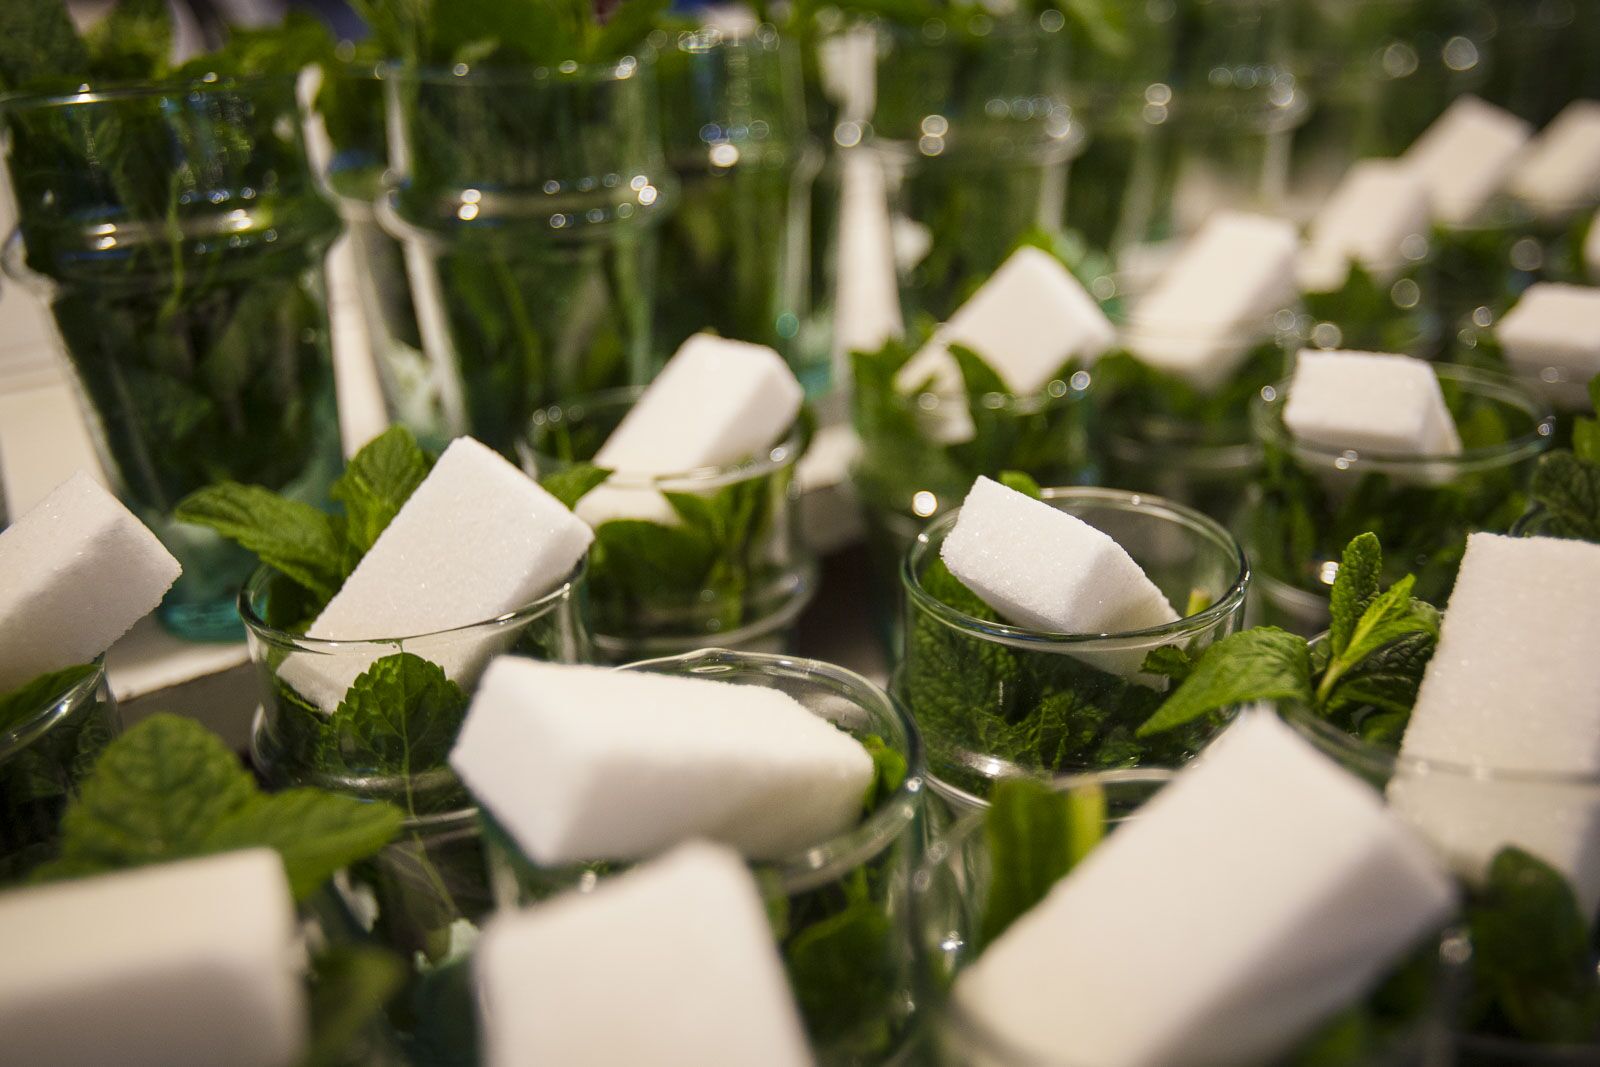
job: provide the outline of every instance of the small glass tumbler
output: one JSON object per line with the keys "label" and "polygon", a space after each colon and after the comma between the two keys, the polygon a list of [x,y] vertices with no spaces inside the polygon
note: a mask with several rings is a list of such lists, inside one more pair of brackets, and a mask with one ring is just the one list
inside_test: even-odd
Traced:
{"label": "small glass tumbler", "polygon": [[995,782],[1002,777],[1146,765],[1176,766],[1194,755],[1227,721],[1220,715],[1143,740],[1135,732],[1158,708],[1171,681],[1146,667],[1147,655],[1169,647],[1193,655],[1241,625],[1250,568],[1238,543],[1213,519],[1160,498],[1107,489],[1045,489],[1044,502],[1101,530],[1123,547],[1177,609],[1179,621],[1150,629],[1110,634],[1058,634],[1004,623],[948,572],[939,554],[960,513],[958,509],[927,526],[903,561],[905,636],[895,675],[895,692],[915,717],[929,751],[930,784],[956,810],[983,805]]}
{"label": "small glass tumbler", "polygon": [[654,63],[628,55],[610,64],[481,68],[462,63],[448,70],[392,68],[386,80],[393,187],[378,208],[383,227],[406,245],[406,267],[427,360],[450,437],[467,432],[511,458],[533,412],[553,402],[603,389],[649,382],[661,359],[652,337],[659,224],[673,200],[676,184],[662,154]]}
{"label": "small glass tumbler", "polygon": [[[801,536],[795,466],[810,440],[806,424],[798,421],[773,448],[739,463],[670,474],[641,474],[618,470],[578,501],[574,511],[596,530],[588,571],[588,600],[597,657],[611,663],[689,652],[713,642],[739,651],[789,651],[798,617],[817,589],[817,564]],[[533,476],[544,478],[589,462],[635,404],[642,390],[625,389],[600,393],[536,412],[520,449],[522,466]]]}
{"label": "small glass tumbler", "polygon": [[[926,1062],[937,1067],[1088,1067],[1069,1058],[1043,1060],[1017,1046],[962,1006],[950,993],[957,976],[986,950],[985,927],[995,869],[982,810],[967,813],[934,839],[910,884],[911,941],[915,956],[920,1006],[925,1018]],[[1450,972],[1425,949],[1403,967],[1408,979],[1413,965],[1427,977],[1419,990],[1411,981],[1402,984],[1407,996],[1390,996],[1381,986],[1368,1000],[1374,1026],[1352,1045],[1341,1043],[1333,1056],[1318,1046],[1315,1058],[1287,1060],[1343,1067],[1397,1067],[1438,1063],[1427,1054],[1440,1048]],[[1104,810],[1109,833],[1139,816],[1139,810],[1176,777],[1170,769],[1138,768],[1059,777],[1051,784],[1060,793],[1081,797]]]}
{"label": "small glass tumbler", "polygon": [[[906,774],[852,830],[781,861],[752,865],[768,896],[773,925],[817,1060],[822,1065],[890,1063],[908,1039],[914,1004],[905,942],[904,885],[920,854],[923,769],[921,745],[915,726],[896,701],[862,677],[835,666],[812,660],[710,649],[679,657],[646,661],[619,668],[779,689],[859,739],[875,737],[905,761]],[[502,829],[487,819],[493,886],[501,908],[521,907],[574,888],[584,892],[627,864],[594,863],[558,868],[541,868],[522,855]]]}
{"label": "small glass tumbler", "polygon": [[120,718],[106,678],[103,657],[84,669],[77,679],[65,678],[62,690],[43,699],[31,714],[0,727],[0,886],[13,883],[56,855],[62,816],[104,748],[120,731]]}
{"label": "small glass tumbler", "polygon": [[1310,637],[1327,627],[1328,600],[1344,547],[1361,532],[1374,532],[1384,546],[1384,585],[1411,573],[1416,576],[1415,596],[1441,607],[1446,602],[1470,531],[1506,532],[1526,508],[1528,479],[1537,456],[1548,447],[1555,422],[1542,401],[1508,375],[1438,363],[1434,368],[1464,447],[1459,454],[1440,456],[1385,455],[1297,442],[1282,422],[1290,383],[1282,382],[1263,390],[1251,410],[1252,427],[1265,452],[1265,470],[1253,496],[1247,536],[1256,573],[1261,620]]}
{"label": "small glass tumbler", "polygon": [[1442,330],[1453,343],[1470,346],[1473,332],[1488,327],[1509,309],[1528,286],[1541,279],[1547,263],[1552,238],[1548,228],[1528,206],[1507,198],[1491,202],[1467,224],[1439,228],[1433,237],[1436,302]]}
{"label": "small glass tumbler", "polygon": [[275,77],[56,95],[5,97],[0,106],[7,132],[6,155],[18,204],[18,238],[7,245],[6,270],[37,288],[48,302],[100,461],[118,495],[184,565],[158,614],[181,637],[236,639],[241,630],[233,599],[253,566],[247,553],[210,530],[176,521],[173,510],[187,494],[225,479],[262,486],[307,503],[322,503],[338,470],[339,447],[325,296],[324,256],[339,232],[338,216],[321,194],[307,157],[294,79]]}

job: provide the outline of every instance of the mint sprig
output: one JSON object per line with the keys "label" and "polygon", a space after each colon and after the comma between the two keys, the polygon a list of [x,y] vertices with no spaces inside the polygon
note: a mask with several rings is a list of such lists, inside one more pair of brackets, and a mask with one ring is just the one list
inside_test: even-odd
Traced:
{"label": "mint sprig", "polygon": [[1369,741],[1386,743],[1397,740],[1409,715],[1423,673],[1437,643],[1440,615],[1432,606],[1412,596],[1414,578],[1408,574],[1386,590],[1379,590],[1383,551],[1375,534],[1363,533],[1347,544],[1331,595],[1332,624],[1325,645],[1315,649],[1303,638],[1271,626],[1249,629],[1220,640],[1187,664],[1167,650],[1146,660],[1145,669],[1173,676],[1180,671],[1182,680],[1138,731],[1140,737],[1154,736],[1213,714],[1253,702],[1295,703]]}
{"label": "mint sprig", "polygon": [[[1541,458],[1534,472],[1530,489],[1531,500],[1546,510],[1549,516],[1545,531],[1556,536],[1600,542],[1600,418],[1579,417],[1574,420],[1571,448],[1549,452]],[[1588,391],[1593,408],[1600,415],[1600,375],[1589,382]]]}
{"label": "mint sprig", "polygon": [[296,900],[308,898],[337,870],[377,852],[398,833],[402,817],[396,808],[306,788],[265,795],[220,739],[192,720],[160,713],[135,726],[107,747],[63,818],[60,857],[36,871],[33,879],[41,882],[92,875],[263,845],[279,851]]}

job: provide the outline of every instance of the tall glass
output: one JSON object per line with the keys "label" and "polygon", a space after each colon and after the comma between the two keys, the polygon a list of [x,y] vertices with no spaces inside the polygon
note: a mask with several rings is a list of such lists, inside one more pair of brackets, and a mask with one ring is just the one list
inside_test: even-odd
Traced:
{"label": "tall glass", "polygon": [[61,829],[61,818],[103,749],[120,731],[120,719],[100,659],[83,676],[41,702],[33,713],[0,733],[0,886],[16,882],[37,866],[55,857]]}
{"label": "tall glass", "polygon": [[1328,626],[1328,600],[1344,547],[1356,535],[1371,530],[1384,545],[1385,586],[1411,572],[1417,579],[1415,595],[1440,607],[1446,602],[1470,531],[1506,532],[1526,508],[1528,479],[1537,456],[1549,446],[1554,421],[1542,401],[1508,375],[1439,363],[1434,368],[1464,447],[1459,454],[1438,456],[1378,455],[1296,441],[1282,422],[1290,384],[1284,381],[1262,391],[1251,410],[1252,427],[1265,452],[1265,469],[1254,500],[1247,538],[1256,570],[1262,620],[1311,637]]}
{"label": "tall glass", "polygon": [[337,215],[321,196],[306,156],[293,78],[260,78],[114,91],[4,97],[0,105],[7,131],[7,160],[19,208],[17,238],[7,248],[6,269],[36,287],[48,301],[98,455],[116,493],[183,564],[184,572],[159,609],[162,620],[181,635],[202,638],[235,637],[240,629],[233,598],[252,567],[248,554],[209,530],[176,522],[172,511],[187,494],[224,479],[260,485],[299,500],[321,504],[338,469],[339,454],[324,286],[324,256],[339,229]]}
{"label": "tall glass", "polygon": [[654,66],[647,60],[627,56],[611,64],[513,68],[394,69],[386,81],[395,187],[379,208],[385,228],[406,244],[406,267],[426,352],[450,436],[467,432],[510,457],[535,410],[562,398],[649,380],[661,359],[651,334],[658,226],[672,198],[674,182],[662,158]]}
{"label": "tall glass", "polygon": [[1180,613],[1179,621],[1153,628],[1114,634],[1059,634],[1013,625],[974,613],[983,605],[951,576],[940,560],[940,550],[959,516],[959,508],[928,526],[905,556],[902,573],[906,632],[893,687],[915,718],[929,748],[930,785],[958,811],[984,804],[995,782],[1002,777],[1145,765],[1174,766],[1188,759],[1226,724],[1222,715],[1145,740],[1134,735],[1160,704],[1171,680],[1142,669],[1148,654],[1174,645],[1193,655],[1241,626],[1249,569],[1242,549],[1215,520],[1159,498],[1106,489],[1048,489],[1044,501],[1108,534],[1128,552]]}
{"label": "tall glass", "polygon": [[[610,663],[689,652],[711,643],[741,651],[784,652],[791,649],[798,617],[817,589],[817,564],[801,535],[795,467],[809,441],[809,427],[799,421],[769,450],[734,464],[663,474],[617,471],[577,503],[575,512],[596,529],[589,559],[588,594],[597,656]],[[537,411],[520,449],[522,464],[531,475],[542,478],[588,462],[633,407],[642,390],[614,390]]]}
{"label": "tall glass", "polygon": [[679,182],[678,204],[661,233],[662,274],[658,296],[659,348],[669,353],[694,333],[709,329],[725,337],[767,345],[783,354],[813,393],[825,385],[829,370],[826,345],[806,344],[801,332],[809,317],[811,187],[821,163],[820,150],[811,144],[805,122],[798,49],[764,24],[745,37],[730,38],[713,29],[684,32],[662,41],[658,59],[663,133],[668,162]]}
{"label": "tall glass", "polygon": [[[914,1003],[903,935],[905,881],[918,859],[922,834],[923,757],[915,724],[889,696],[860,676],[819,661],[713,649],[673,658],[644,661],[620,669],[699,678],[778,689],[861,740],[874,735],[905,761],[907,776],[851,830],[780,861],[752,865],[767,892],[774,928],[818,1062],[824,1065],[891,1062],[908,1039]],[[522,855],[498,825],[489,829],[494,891],[501,907],[521,907],[574,887],[583,892],[627,864],[597,862],[558,868],[541,867]]]}

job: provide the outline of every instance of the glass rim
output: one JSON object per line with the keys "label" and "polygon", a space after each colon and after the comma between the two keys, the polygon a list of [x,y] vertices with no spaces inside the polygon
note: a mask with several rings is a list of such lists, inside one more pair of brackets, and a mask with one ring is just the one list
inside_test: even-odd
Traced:
{"label": "glass rim", "polygon": [[[1284,349],[1303,335],[1305,312],[1298,298],[1251,322],[1233,324],[1218,336],[1208,339],[1208,344],[1249,349],[1268,344]],[[1133,303],[1127,312],[1112,319],[1116,334],[1113,346],[1107,353],[1126,352],[1134,359],[1139,360],[1137,342],[1188,340],[1194,336],[1195,330],[1169,324],[1151,323],[1147,317],[1140,317],[1139,310],[1142,298],[1148,296],[1150,288],[1138,293],[1122,289],[1119,285],[1119,295],[1132,299]]]}
{"label": "glass rim", "polygon": [[1297,459],[1321,466],[1401,472],[1425,468],[1465,471],[1502,466],[1535,456],[1549,448],[1556,423],[1549,405],[1514,375],[1461,365],[1428,361],[1431,369],[1441,382],[1452,382],[1503,408],[1517,408],[1534,422],[1531,430],[1501,444],[1463,449],[1459,453],[1418,455],[1362,451],[1296,440],[1283,423],[1281,413],[1289,398],[1292,378],[1284,378],[1264,388],[1250,402],[1250,424],[1258,442],[1281,449]]}
{"label": "glass rim", "polygon": [[885,851],[916,819],[927,776],[923,743],[914,718],[895,697],[860,674],[824,661],[785,654],[738,651],[709,647],[684,654],[651,658],[621,665],[612,669],[670,673],[659,668],[745,670],[798,679],[822,678],[834,688],[848,692],[857,705],[878,711],[899,726],[905,739],[906,777],[896,790],[847,831],[776,861],[749,861],[755,867],[774,872],[785,894],[801,893],[833,881]]}
{"label": "glass rim", "polygon": [[570,598],[583,581],[587,567],[587,553],[566,574],[555,588],[518,609],[475,622],[422,633],[341,638],[315,638],[274,627],[267,623],[255,608],[254,599],[264,592],[266,583],[283,572],[266,564],[257,565],[236,596],[236,608],[250,635],[271,647],[327,655],[371,651],[370,646],[391,646],[402,643],[462,635],[474,630],[524,625],[556,609]]}
{"label": "glass rim", "polygon": [[[798,463],[810,442],[808,422],[803,414],[797,416],[777,443],[755,457],[733,464],[700,467],[681,472],[653,474],[615,470],[598,488],[693,492],[697,488],[707,489],[766,476]],[[588,460],[566,460],[534,448],[532,441],[535,432],[543,427],[580,425],[597,408],[633,407],[646,390],[646,386],[625,386],[596,392],[570,400],[546,406],[533,413],[522,439],[526,444],[524,468],[530,465],[541,475],[592,461]]]}
{"label": "glass rim", "polygon": [[[773,609],[732,629],[716,633],[698,634],[677,639],[655,635],[636,637],[607,634],[597,630],[590,635],[591,642],[604,658],[627,654],[630,647],[649,660],[676,658],[708,650],[705,641],[718,640],[737,646],[767,638],[794,624],[814,599],[820,585],[820,566],[813,556],[808,555],[792,569],[798,580]],[[655,651],[643,652],[651,646],[657,646]],[[786,584],[781,577],[776,585]]]}
{"label": "glass rim", "polygon": [[454,65],[434,64],[414,64],[401,60],[387,59],[374,65],[375,77],[403,84],[438,86],[457,85],[492,86],[546,86],[553,85],[627,83],[640,74],[652,75],[654,66],[654,50],[647,45],[613,60],[594,62],[582,62],[570,59],[552,64],[506,63],[481,65],[460,63]]}
{"label": "glass rim", "polygon": [[85,85],[81,89],[22,90],[0,93],[0,112],[78,107],[142,100],[156,100],[173,96],[238,94],[252,89],[270,86],[281,86],[292,91],[298,84],[300,74],[201,75],[190,81],[173,80],[148,82],[115,81],[102,88]]}
{"label": "glass rim", "polygon": [[[724,49],[745,50],[777,54],[796,50],[798,46],[796,39],[786,35],[771,21],[759,20],[745,32],[730,32],[719,26],[710,25],[676,28],[657,28],[646,38],[658,56],[668,51],[691,55],[709,54]],[[658,34],[662,42],[655,42]]]}
{"label": "glass rim", "polygon": [[912,24],[875,17],[866,20],[876,39],[915,45],[950,46],[979,41],[1022,42],[1033,40],[1068,40],[1065,16],[1058,20],[1049,16],[1062,14],[1048,8],[1033,16],[1019,10],[998,14],[978,9],[961,15],[929,16]]}
{"label": "glass rim", "polygon": [[1030,651],[1058,651],[1099,650],[1096,646],[1178,637],[1207,629],[1225,619],[1242,605],[1251,576],[1249,561],[1239,541],[1215,520],[1194,509],[1154,494],[1096,487],[1054,487],[1041,490],[1044,502],[1063,501],[1101,505],[1123,513],[1151,515],[1208,540],[1234,558],[1238,567],[1228,590],[1202,611],[1159,626],[1111,633],[1067,634],[983,620],[944,603],[922,587],[919,568],[937,537],[940,541],[956,523],[961,509],[959,505],[926,524],[902,559],[900,567],[901,584],[915,604],[947,626]]}
{"label": "glass rim", "polygon": [[88,675],[52,698],[19,724],[0,734],[0,765],[27,749],[52,729],[61,720],[70,715],[85,700],[92,699],[98,690],[108,682],[105,652],[89,661],[95,669]]}
{"label": "glass rim", "polygon": [[[1093,384],[1093,364],[1077,367],[1065,377],[1054,377],[1039,390],[1025,394],[990,391],[979,394],[977,401],[990,411],[1025,416],[1040,414],[1056,405],[1084,401]],[[919,413],[933,415],[950,408],[968,409],[973,399],[965,390],[950,392],[931,388],[908,392],[892,389],[890,401]]]}

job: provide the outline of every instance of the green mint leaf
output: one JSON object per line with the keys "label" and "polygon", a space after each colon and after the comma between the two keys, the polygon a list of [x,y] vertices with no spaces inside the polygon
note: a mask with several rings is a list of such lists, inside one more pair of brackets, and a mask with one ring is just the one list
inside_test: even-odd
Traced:
{"label": "green mint leaf", "polygon": [[1395,641],[1420,633],[1436,640],[1439,628],[1439,613],[1429,605],[1410,596],[1415,585],[1415,577],[1407,574],[1369,604],[1351,632],[1345,648],[1333,655],[1317,686],[1316,699],[1318,706],[1325,707],[1342,678],[1364,660]]}
{"label": "green mint leaf", "polygon": [[89,59],[87,47],[79,36],[62,0],[5,0],[0,6],[0,89],[16,90],[73,80],[87,73]]}
{"label": "green mint leaf", "polygon": [[352,1062],[351,1051],[358,1039],[381,1018],[384,1007],[405,984],[406,964],[387,950],[365,945],[339,945],[319,954],[312,963],[309,1011],[311,1036],[302,1067],[337,1067]]}
{"label": "green mint leaf", "polygon": [[591,590],[596,603],[634,604],[655,599],[670,600],[703,587],[717,555],[716,545],[694,529],[631,519],[607,521],[595,528],[595,542],[591,554]]}
{"label": "green mint leaf", "polygon": [[908,763],[903,755],[889,746],[882,738],[874,734],[866,737],[862,743],[873,760],[873,777],[863,800],[863,809],[868,815],[897,791],[904,782],[908,772]]}
{"label": "green mint leaf", "polygon": [[281,571],[325,602],[334,596],[345,577],[343,536],[334,518],[310,505],[285,498],[262,487],[223,481],[196,491],[179,503],[174,514],[179,521],[207,527],[256,555],[262,563]]}
{"label": "green mint leaf", "polygon": [[588,464],[578,464],[549,474],[538,480],[541,486],[570,510],[574,509],[579,501],[592,490],[604,483],[614,473],[608,469]]}
{"label": "green mint leaf", "polygon": [[202,852],[219,852],[266,845],[280,852],[293,894],[297,900],[307,899],[337,871],[380,850],[398,834],[403,816],[392,804],[365,801],[309,788],[297,788],[270,795],[255,795],[220,821],[202,841]]}
{"label": "green mint leaf", "polygon": [[1142,672],[1167,677],[1175,683],[1180,683],[1186,680],[1194,670],[1195,662],[1186,649],[1179,645],[1166,645],[1154,649],[1147,654],[1141,667]]}
{"label": "green mint leaf", "polygon": [[1474,948],[1473,973],[1478,995],[1490,1001],[1518,1035],[1533,1041],[1590,1043],[1600,1031],[1600,989],[1591,956],[1588,921],[1580,911],[1571,887],[1559,872],[1525,851],[1509,847],[1496,854],[1481,892],[1468,906],[1467,913]]}
{"label": "green mint leaf", "polygon": [[1344,651],[1357,624],[1379,592],[1379,582],[1382,566],[1382,551],[1377,535],[1365,531],[1350,541],[1344,551],[1331,593],[1331,616],[1330,639],[1333,654],[1337,656]]}
{"label": "green mint leaf", "polygon": [[351,686],[333,716],[344,758],[352,763],[373,764],[408,777],[442,764],[454,743],[467,706],[466,696],[438,665],[413,654],[401,652],[375,661]]}
{"label": "green mint leaf", "polygon": [[1581,462],[1590,466],[1600,466],[1600,420],[1580,417],[1574,420],[1573,429],[1572,451]]}
{"label": "green mint leaf", "polygon": [[344,472],[330,487],[330,497],[343,505],[346,513],[345,533],[358,559],[365,554],[432,469],[432,459],[419,447],[409,429],[396,425],[369,442],[349,462]]}
{"label": "green mint leaf", "polygon": [[790,981],[813,1038],[821,1043],[850,1033],[873,1014],[881,1012],[886,991],[892,988],[893,976],[890,969],[892,928],[884,906],[867,895],[866,870],[858,870],[856,879],[845,887],[849,903],[840,911],[803,927],[790,938],[784,950]]}
{"label": "green mint leaf", "polygon": [[1566,533],[1582,539],[1600,541],[1600,467],[1584,463],[1574,453],[1562,450],[1548,453],[1540,458],[1532,477],[1530,493],[1532,499],[1545,507]]}
{"label": "green mint leaf", "polygon": [[1423,629],[1405,635],[1370,654],[1349,669],[1334,687],[1322,707],[1323,716],[1341,725],[1350,732],[1366,733],[1363,725],[1347,718],[1350,713],[1363,708],[1371,708],[1400,716],[1402,728],[1414,705],[1424,672],[1437,646],[1437,636]]}
{"label": "green mint leaf", "polygon": [[13,691],[0,696],[0,735],[8,733],[27,723],[45,710],[58,704],[71,690],[96,673],[98,667],[93,663],[73,666],[39,676]]}
{"label": "green mint leaf", "polygon": [[1010,390],[999,375],[980,354],[965,346],[958,344],[952,344],[947,347],[951,355],[957,362],[970,402],[977,402],[986,394],[1010,395]]}
{"label": "green mint leaf", "polygon": [[984,830],[991,856],[992,878],[982,925],[983,940],[989,944],[1023,914],[1035,906],[1099,841],[1104,833],[1104,795],[1097,789],[1078,789],[1059,794],[1044,783],[1030,779],[1009,779],[999,782],[992,793]]}
{"label": "green mint leaf", "polygon": [[166,0],[120,0],[111,12],[89,31],[87,42],[91,55],[90,61],[96,77],[108,80],[149,80],[161,77],[169,67],[173,43],[173,26]]}
{"label": "green mint leaf", "polygon": [[1042,500],[1042,490],[1038,482],[1031,476],[1023,472],[1007,470],[1000,472],[997,479],[1002,485],[1037,500]]}
{"label": "green mint leaf", "polygon": [[1210,713],[1258,701],[1300,700],[1309,704],[1312,698],[1309,644],[1302,638],[1274,627],[1260,627],[1229,635],[1206,649],[1185,681],[1169,694],[1156,713],[1138,728],[1137,736],[1145,737],[1181,726]]}

